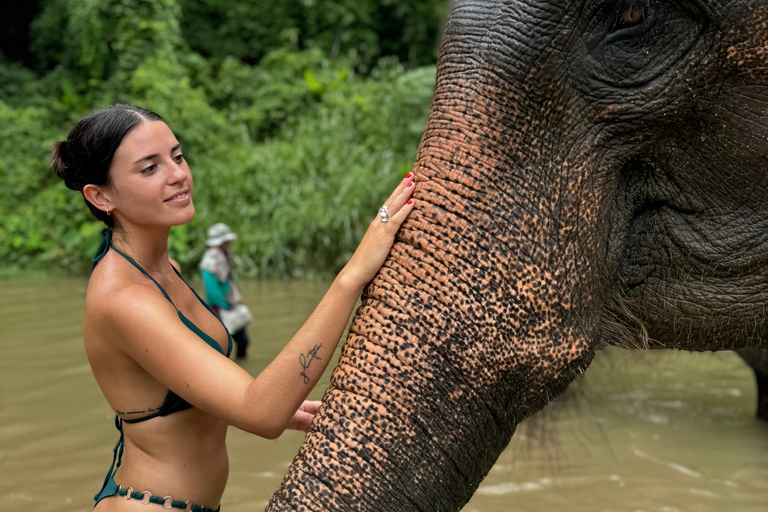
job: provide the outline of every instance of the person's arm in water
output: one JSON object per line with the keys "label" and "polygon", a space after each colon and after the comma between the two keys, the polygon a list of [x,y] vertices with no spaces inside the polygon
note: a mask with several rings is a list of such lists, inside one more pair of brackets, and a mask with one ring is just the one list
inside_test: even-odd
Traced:
{"label": "person's arm in water", "polygon": [[114,342],[156,379],[191,404],[242,429],[267,438],[276,438],[288,427],[305,430],[318,406],[315,402],[302,404],[330,362],[354,306],[362,290],[381,267],[392,246],[396,232],[414,206],[409,199],[414,188],[410,177],[402,182],[385,204],[390,208],[391,220],[385,224],[377,218],[372,222],[353,256],[336,278],[311,316],[270,365],[255,378],[228,358],[220,357],[216,351],[191,333],[182,323],[172,305],[160,294],[148,287],[138,284],[120,289],[119,296],[99,308],[100,322],[114,332]]}

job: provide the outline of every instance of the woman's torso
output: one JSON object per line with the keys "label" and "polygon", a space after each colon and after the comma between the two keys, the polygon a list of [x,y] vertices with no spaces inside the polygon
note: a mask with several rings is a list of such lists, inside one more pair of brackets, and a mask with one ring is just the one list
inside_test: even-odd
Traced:
{"label": "woman's torso", "polygon": [[[225,441],[227,423],[193,407],[136,423],[123,423],[125,450],[122,465],[113,478],[116,483],[140,492],[148,491],[157,496],[172,496],[175,500],[189,501],[216,509],[223,493],[228,474],[228,460]],[[101,325],[100,315],[90,315],[89,310],[110,299],[116,289],[131,285],[147,286],[162,294],[157,285],[120,254],[111,249],[94,270],[88,286],[84,327],[85,348],[95,377],[110,405],[125,420],[137,420],[150,414],[164,403],[169,390],[137,364],[125,347],[118,346],[110,336],[110,325]],[[220,346],[222,352],[228,353],[230,343],[225,328],[175,273],[152,275],[168,295],[177,310],[188,320]],[[142,504],[110,497],[99,502],[96,509],[100,512],[112,510],[130,510]],[[201,338],[190,329],[191,343]],[[105,447],[105,471],[108,463],[108,449]],[[170,316],[168,321],[179,321]]]}

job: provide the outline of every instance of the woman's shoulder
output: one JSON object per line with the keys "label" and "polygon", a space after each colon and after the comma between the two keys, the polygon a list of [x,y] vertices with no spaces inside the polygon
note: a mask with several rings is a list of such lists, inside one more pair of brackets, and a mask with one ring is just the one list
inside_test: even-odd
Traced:
{"label": "woman's shoulder", "polygon": [[153,307],[162,306],[164,302],[173,309],[171,305],[152,281],[136,271],[134,267],[127,262],[123,261],[110,252],[102,260],[93,270],[86,290],[85,309],[86,316],[107,317],[117,314],[122,315],[127,311],[139,306],[144,307],[149,306]]}
{"label": "woman's shoulder", "polygon": [[173,258],[169,257],[169,261],[171,264],[180,275],[181,273],[181,267],[179,263]]}

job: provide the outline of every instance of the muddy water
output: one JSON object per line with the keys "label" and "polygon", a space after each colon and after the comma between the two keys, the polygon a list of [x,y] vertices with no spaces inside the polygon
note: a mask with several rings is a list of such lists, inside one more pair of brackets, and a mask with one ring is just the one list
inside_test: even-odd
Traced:
{"label": "muddy water", "polygon": [[[768,427],[753,420],[754,388],[751,374],[733,354],[688,354],[676,352],[635,353],[613,350],[597,356],[585,379],[522,428],[464,510],[482,512],[502,511],[755,512],[768,510]],[[0,502],[4,511],[89,511],[111,459],[111,450],[117,438],[110,412],[90,373],[81,340],[84,279],[30,280],[0,280]],[[300,444],[302,435],[290,431],[275,441],[267,441],[231,428],[228,441],[231,460],[230,481],[221,506],[224,512],[262,510]],[[251,332],[253,346],[244,367],[253,374],[262,370],[315,306],[326,287],[313,283],[258,282],[245,284],[244,293],[256,316]],[[327,386],[327,375],[318,388]]]}

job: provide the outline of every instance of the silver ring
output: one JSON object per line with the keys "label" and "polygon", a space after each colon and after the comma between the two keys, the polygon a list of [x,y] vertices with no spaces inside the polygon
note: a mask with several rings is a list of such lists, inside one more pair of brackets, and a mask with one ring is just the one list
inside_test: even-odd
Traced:
{"label": "silver ring", "polygon": [[383,205],[379,211],[380,221],[383,222],[389,222],[390,218],[390,216],[388,212],[388,206],[384,206]]}
{"label": "silver ring", "polygon": [[[150,499],[152,496],[151,492],[147,491],[145,491],[142,493],[142,497],[140,501],[140,502],[145,505],[150,503]],[[149,495],[149,497],[146,496]],[[146,502],[145,500],[146,498]]]}

